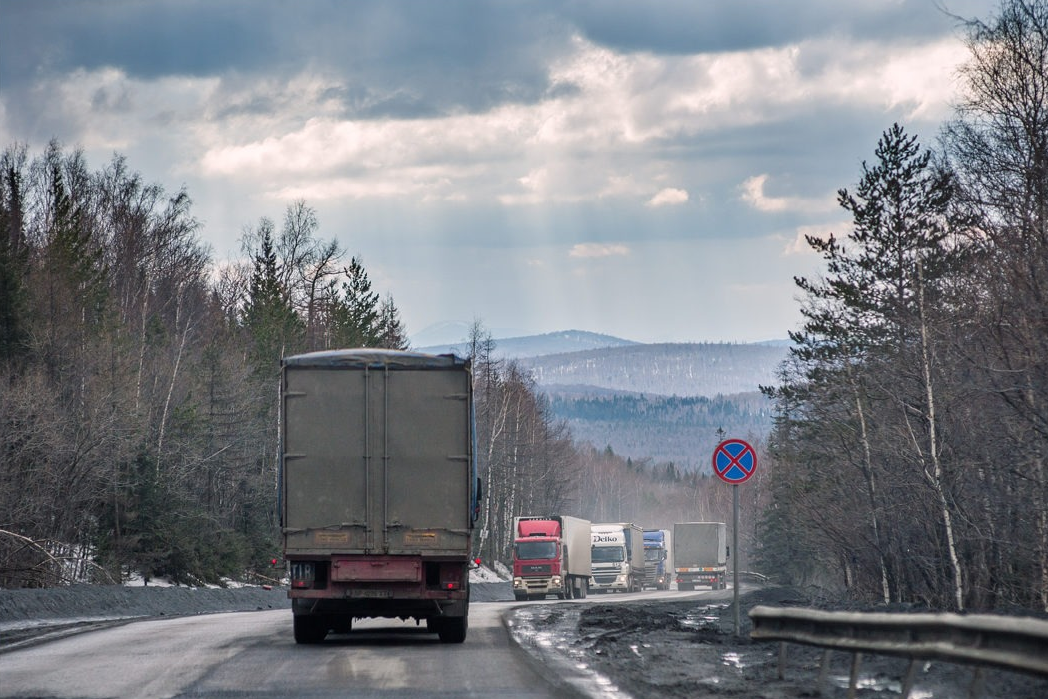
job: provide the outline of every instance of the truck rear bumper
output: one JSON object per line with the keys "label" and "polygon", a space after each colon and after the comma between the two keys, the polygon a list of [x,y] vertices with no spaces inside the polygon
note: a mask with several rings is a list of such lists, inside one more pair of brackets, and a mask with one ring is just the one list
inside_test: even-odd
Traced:
{"label": "truck rear bumper", "polygon": [[300,598],[292,598],[292,611],[295,616],[322,615],[340,615],[358,618],[376,617],[380,618],[421,619],[454,616],[466,616],[469,599],[380,599],[340,598]]}
{"label": "truck rear bumper", "polygon": [[467,563],[462,560],[434,559],[417,556],[361,555],[334,554],[329,556],[309,558],[298,556],[287,556],[291,563],[291,588],[288,593],[295,616],[318,614],[339,614],[357,617],[416,618],[431,618],[437,616],[464,616],[469,598]]}
{"label": "truck rear bumper", "polygon": [[694,585],[709,586],[715,589],[725,589],[727,582],[727,573],[723,570],[714,570],[716,571],[687,572],[677,572],[676,579],[679,585]]}

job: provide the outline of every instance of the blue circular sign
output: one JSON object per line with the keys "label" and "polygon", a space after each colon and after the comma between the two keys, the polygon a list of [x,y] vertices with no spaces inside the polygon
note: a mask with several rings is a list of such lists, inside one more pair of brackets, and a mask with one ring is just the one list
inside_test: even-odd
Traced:
{"label": "blue circular sign", "polygon": [[754,448],[743,440],[735,439],[729,439],[720,443],[713,452],[713,470],[720,479],[730,484],[738,484],[746,481],[756,472],[757,464],[757,458]]}

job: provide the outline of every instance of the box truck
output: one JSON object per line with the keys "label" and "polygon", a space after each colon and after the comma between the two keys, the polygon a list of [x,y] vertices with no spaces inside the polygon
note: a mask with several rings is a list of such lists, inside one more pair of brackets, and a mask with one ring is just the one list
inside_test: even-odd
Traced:
{"label": "box truck", "polygon": [[388,350],[358,349],[309,353],[283,358],[281,367],[280,472],[280,513],[285,558],[289,566],[294,635],[297,643],[318,643],[330,632],[349,632],[354,618],[381,617],[417,620],[447,643],[462,643],[467,635],[471,538],[478,511],[480,482],[476,475],[471,362],[460,357]]}
{"label": "box truck", "polygon": [[718,522],[689,522],[674,524],[672,540],[675,571],[678,590],[694,590],[696,585],[710,586],[714,589],[725,589],[727,585],[727,567],[726,524]]}
{"label": "box truck", "polygon": [[514,525],[515,538],[513,548],[513,592],[516,600],[541,599],[552,593],[561,599],[586,598],[591,571],[591,522],[571,516],[525,516],[515,518]]}

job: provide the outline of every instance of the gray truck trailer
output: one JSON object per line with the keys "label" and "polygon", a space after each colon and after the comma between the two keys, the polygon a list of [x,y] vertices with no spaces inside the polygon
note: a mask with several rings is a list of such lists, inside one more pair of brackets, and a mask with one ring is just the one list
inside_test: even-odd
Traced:
{"label": "gray truck trailer", "polygon": [[709,586],[714,589],[725,589],[727,585],[727,567],[726,524],[718,522],[689,522],[674,524],[672,539],[673,555],[678,590],[694,590],[697,585]]}
{"label": "gray truck trailer", "polygon": [[330,632],[349,632],[354,618],[380,617],[418,620],[447,644],[464,642],[468,629],[470,541],[477,514],[480,484],[476,475],[471,367],[469,361],[453,356],[386,350],[361,349],[318,352],[287,357],[281,362],[280,507],[285,559],[289,565],[294,634],[297,643],[318,643]]}

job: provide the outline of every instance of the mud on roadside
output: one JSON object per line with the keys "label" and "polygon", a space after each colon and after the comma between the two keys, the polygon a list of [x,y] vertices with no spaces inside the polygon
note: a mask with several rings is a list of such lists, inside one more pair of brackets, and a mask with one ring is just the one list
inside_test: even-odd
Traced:
{"label": "mud on roadside", "polygon": [[[793,588],[767,588],[746,593],[741,598],[739,636],[734,633],[734,607],[700,600],[573,605],[535,605],[516,611],[529,617],[526,622],[545,636],[525,640],[522,644],[546,658],[558,654],[581,675],[573,688],[582,695],[597,697],[649,697],[701,699],[705,697],[749,697],[769,699],[846,696],[852,655],[841,652],[832,652],[829,677],[820,695],[817,683],[823,650],[794,644],[788,646],[785,680],[777,679],[779,643],[750,641],[749,608],[761,605],[831,608],[826,600],[814,600]],[[927,663],[922,666],[913,697],[938,699],[968,696],[973,674],[972,668],[945,663]],[[885,656],[863,655],[858,697],[898,697],[908,660]],[[987,669],[982,697],[1037,698],[1048,696],[1048,680],[1016,673]]]}

